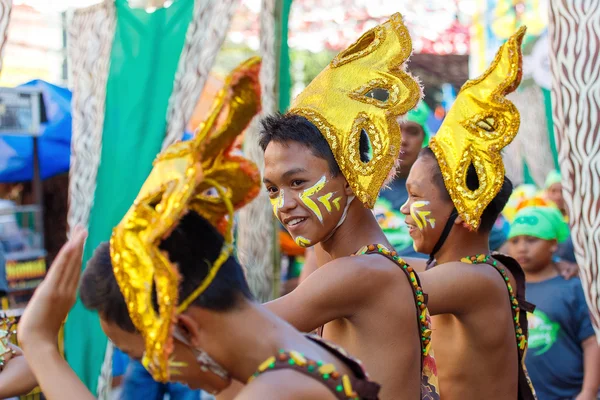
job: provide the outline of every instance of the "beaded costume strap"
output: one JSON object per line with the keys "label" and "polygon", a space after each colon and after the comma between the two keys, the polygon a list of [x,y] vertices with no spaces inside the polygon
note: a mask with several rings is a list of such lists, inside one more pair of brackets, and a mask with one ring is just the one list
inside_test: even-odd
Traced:
{"label": "beaded costume strap", "polygon": [[255,373],[249,378],[248,383],[252,382],[258,376],[269,371],[285,369],[292,369],[314,378],[321,382],[333,392],[338,399],[344,400],[348,399],[355,400],[360,400],[359,394],[354,390],[350,376],[337,372],[334,364],[311,360],[298,351],[288,351],[281,349],[276,356],[271,356],[260,365]]}
{"label": "beaded costume strap", "polygon": [[418,276],[414,271],[402,258],[398,256],[396,251],[392,251],[380,244],[376,244],[363,247],[354,254],[354,256],[360,255],[380,253],[400,266],[407,276],[410,281],[418,310],[419,318],[419,326],[421,341],[422,358],[428,356],[431,345],[431,323],[426,304],[426,295],[423,293]]}
{"label": "beaded costume strap", "polygon": [[14,355],[15,353],[10,346],[10,338],[16,334],[16,330],[13,329],[15,322],[14,318],[10,317],[0,318],[0,371],[2,371],[5,365],[6,360],[9,355]]}
{"label": "beaded costume strap", "polygon": [[502,276],[508,289],[511,305],[513,316],[516,337],[518,348],[523,352],[527,346],[527,338],[524,334],[519,322],[520,316],[520,310],[519,303],[516,297],[508,275],[505,269],[499,266],[496,260],[493,259],[491,255],[480,254],[480,255],[462,258],[461,262],[472,264],[487,264],[493,266]]}

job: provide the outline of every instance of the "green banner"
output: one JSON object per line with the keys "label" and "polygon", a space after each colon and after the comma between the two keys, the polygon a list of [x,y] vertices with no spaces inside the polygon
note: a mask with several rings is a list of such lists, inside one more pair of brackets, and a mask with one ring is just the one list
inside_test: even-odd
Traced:
{"label": "green banner", "polygon": [[[109,240],[113,228],[122,218],[132,203],[151,169],[153,160],[160,151],[165,134],[167,107],[188,26],[192,18],[194,0],[178,0],[168,8],[161,8],[149,14],[144,9],[131,9],[126,0],[116,0],[117,20],[115,35],[111,54],[106,96],[106,104],[101,159],[97,177],[95,196],[89,222],[89,233],[84,252],[84,266],[100,242]],[[96,392],[97,381],[104,358],[107,340],[100,327],[97,314],[87,311],[78,300],[70,314],[65,327],[65,354],[70,365],[92,392]]]}

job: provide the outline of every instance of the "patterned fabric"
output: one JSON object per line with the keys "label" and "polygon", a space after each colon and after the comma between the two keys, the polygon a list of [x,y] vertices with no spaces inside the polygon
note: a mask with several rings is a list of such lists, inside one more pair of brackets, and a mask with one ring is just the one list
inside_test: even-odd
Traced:
{"label": "patterned fabric", "polygon": [[308,358],[299,352],[282,350],[275,356],[270,357],[261,364],[256,373],[252,375],[248,382],[249,383],[257,377],[266,372],[285,369],[292,369],[317,380],[328,388],[338,400],[377,400],[380,387],[377,383],[370,381],[367,373],[364,369],[360,361],[352,357],[342,348],[313,335],[306,335],[307,338],[325,349],[337,358],[351,370],[354,375],[342,375],[337,372],[334,364],[326,364],[321,361],[315,361]]}
{"label": "patterned fabric", "polygon": [[[280,269],[280,264],[273,247],[277,245],[277,222],[274,218],[267,191],[261,190],[256,199],[245,207],[239,212],[238,239],[238,255],[240,262],[246,269],[246,275],[251,291],[259,301],[266,302],[280,295],[278,289]],[[277,49],[276,45],[278,12],[276,7],[276,0],[262,0],[260,18],[260,54],[262,58],[262,64],[260,74],[262,110],[260,117],[271,114],[277,111],[276,104]],[[244,155],[261,168],[264,164],[264,154],[258,143],[260,125],[259,118],[255,118],[246,131],[244,142]]]}
{"label": "patterned fabric", "polygon": [[186,41],[181,54],[167,113],[167,131],[163,145],[164,149],[180,138],[192,116],[193,111],[203,89],[217,55],[226,36],[233,14],[239,3],[239,0],[221,0],[216,2],[206,1],[196,1],[194,5],[194,16],[188,28]]}
{"label": "patterned fabric", "polygon": [[116,12],[114,2],[106,0],[102,3],[75,11],[69,28],[68,52],[72,73],[73,90],[72,105],[72,147],[69,189],[69,200],[68,223],[71,228],[77,225],[87,226],[95,192],[97,171],[100,160],[105,107],[106,86],[108,77],[109,63],[116,23]]}
{"label": "patterned fabric", "polygon": [[8,27],[12,8],[12,0],[0,0],[0,72],[2,68],[2,62],[4,46],[6,44],[7,40]]}

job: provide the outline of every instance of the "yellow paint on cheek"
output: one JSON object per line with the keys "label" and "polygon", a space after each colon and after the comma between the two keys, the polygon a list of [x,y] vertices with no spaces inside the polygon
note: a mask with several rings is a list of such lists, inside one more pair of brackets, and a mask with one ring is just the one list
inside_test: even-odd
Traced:
{"label": "yellow paint on cheek", "polygon": [[324,206],[328,212],[331,212],[332,210],[331,204],[329,200],[330,200],[333,195],[333,193],[326,193],[328,194],[319,197],[318,199]]}
{"label": "yellow paint on cheek", "polygon": [[340,205],[339,203],[341,199],[341,197],[338,197],[334,199],[333,202],[334,205],[339,212],[340,209]]}
{"label": "yellow paint on cheek", "polygon": [[435,227],[435,219],[428,216],[432,213],[426,210],[422,211],[420,209],[430,204],[428,201],[417,201],[412,203],[410,207],[410,212],[411,216],[414,220],[420,230],[422,230],[426,228],[428,224],[433,228]]}
{"label": "yellow paint on cheek", "polygon": [[299,237],[296,237],[295,241],[297,245],[304,248],[310,246],[311,242],[310,240],[305,238],[301,236],[297,236]]}
{"label": "yellow paint on cheek", "polygon": [[311,187],[303,191],[300,195],[300,199],[317,217],[322,224],[323,218],[320,210],[318,206],[310,197],[314,195],[324,188],[326,181],[326,177],[324,176],[316,183]]}
{"label": "yellow paint on cheek", "polygon": [[278,215],[278,210],[283,207],[284,201],[284,191],[285,190],[281,189],[278,196],[275,198],[270,198],[270,202],[273,208],[273,212],[276,217],[279,218]]}

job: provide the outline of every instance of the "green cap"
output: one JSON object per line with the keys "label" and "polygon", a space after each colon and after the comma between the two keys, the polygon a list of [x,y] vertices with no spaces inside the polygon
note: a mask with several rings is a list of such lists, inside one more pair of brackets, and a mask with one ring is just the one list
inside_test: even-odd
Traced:
{"label": "green cap", "polygon": [[424,132],[423,148],[429,144],[429,140],[431,132],[428,128],[426,123],[428,118],[432,111],[424,101],[420,101],[416,108],[408,112],[406,119],[408,121],[413,122],[421,126]]}
{"label": "green cap", "polygon": [[561,183],[561,173],[555,170],[552,170],[548,175],[545,182],[545,187],[546,189],[556,183]]}
{"label": "green cap", "polygon": [[556,240],[560,243],[566,240],[570,233],[569,226],[565,221],[563,216],[557,208],[549,206],[530,206],[522,209],[516,214],[512,224],[511,223],[508,239],[520,236],[530,236],[545,240]]}

